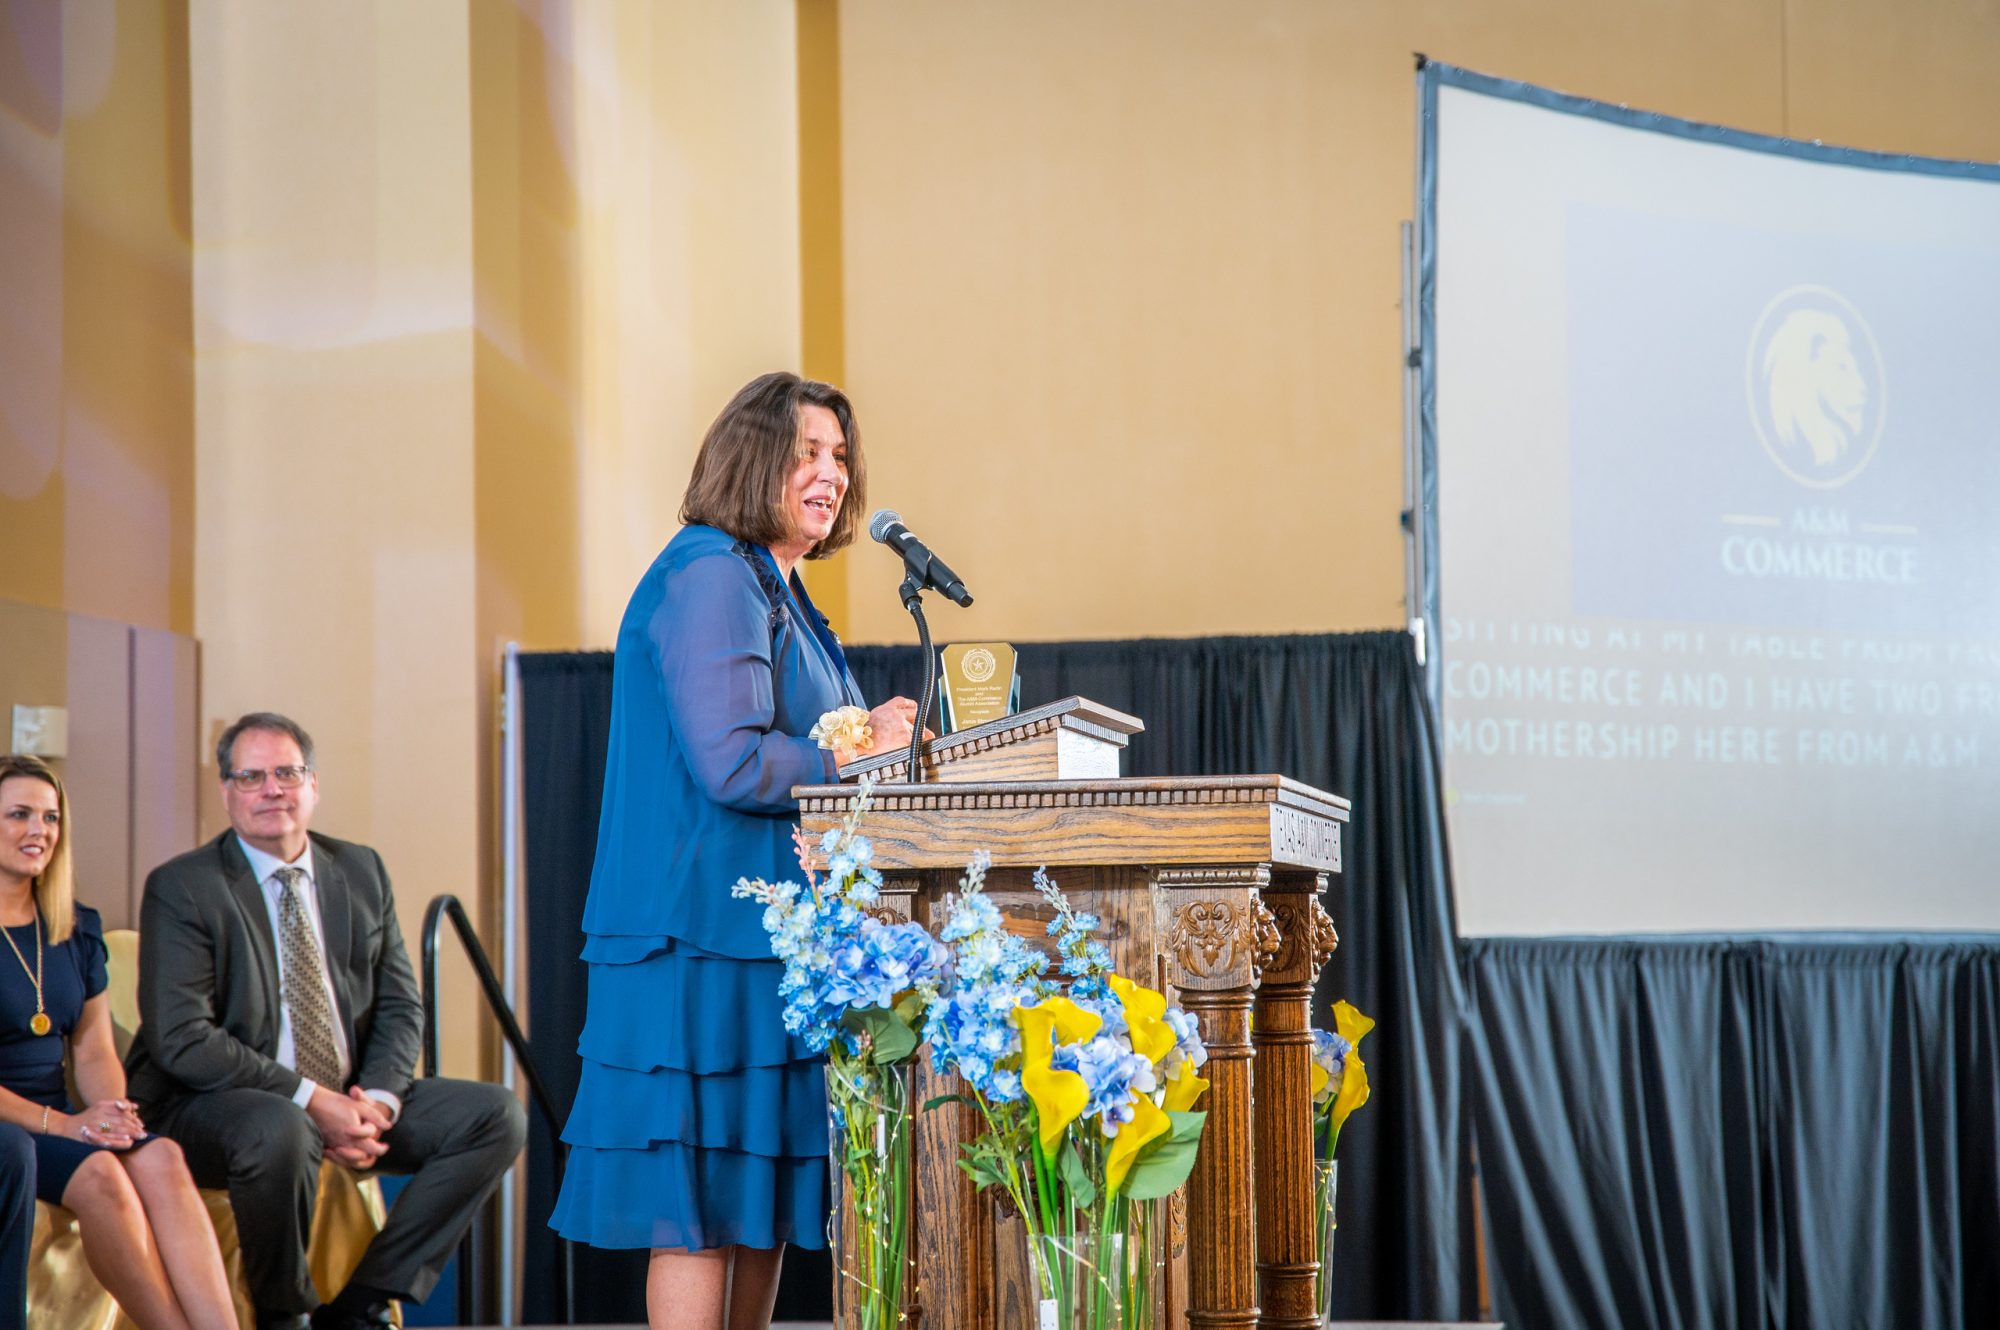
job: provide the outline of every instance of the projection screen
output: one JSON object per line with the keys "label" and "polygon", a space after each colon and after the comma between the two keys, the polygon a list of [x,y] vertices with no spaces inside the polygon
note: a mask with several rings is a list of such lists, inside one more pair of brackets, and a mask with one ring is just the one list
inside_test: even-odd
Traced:
{"label": "projection screen", "polygon": [[1791,143],[1612,107],[1434,64],[1423,70],[1417,272],[1420,347],[1418,569],[1430,635],[1461,932],[1469,934],[2000,928],[2000,317],[2000,169]]}

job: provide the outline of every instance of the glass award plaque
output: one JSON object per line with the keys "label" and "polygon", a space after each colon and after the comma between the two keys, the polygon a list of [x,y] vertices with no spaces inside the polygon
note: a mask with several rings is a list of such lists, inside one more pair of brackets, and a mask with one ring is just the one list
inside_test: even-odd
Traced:
{"label": "glass award plaque", "polygon": [[941,649],[941,686],[945,731],[954,732],[1013,714],[1018,708],[1019,694],[1016,650],[1007,643],[951,644]]}

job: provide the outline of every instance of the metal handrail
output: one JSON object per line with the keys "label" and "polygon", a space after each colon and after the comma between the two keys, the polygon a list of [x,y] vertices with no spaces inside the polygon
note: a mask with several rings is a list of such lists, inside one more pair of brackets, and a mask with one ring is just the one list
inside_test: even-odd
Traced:
{"label": "metal handrail", "polygon": [[[427,906],[421,938],[422,987],[424,1014],[423,1049],[423,1076],[438,1076],[440,1064],[437,1007],[438,938],[443,920],[449,917],[477,977],[487,1003],[526,1078],[532,1102],[547,1125],[555,1154],[555,1183],[560,1188],[568,1151],[561,1138],[562,1120],[533,1059],[525,1037],[461,902],[448,892],[434,897]],[[484,1233],[476,1223],[461,1244],[458,1280],[458,1315],[460,1325],[475,1324],[471,1319],[475,1263],[481,1263]],[[558,1298],[565,1325],[575,1325],[573,1248],[570,1242],[557,1235],[562,1258],[558,1268]]]}

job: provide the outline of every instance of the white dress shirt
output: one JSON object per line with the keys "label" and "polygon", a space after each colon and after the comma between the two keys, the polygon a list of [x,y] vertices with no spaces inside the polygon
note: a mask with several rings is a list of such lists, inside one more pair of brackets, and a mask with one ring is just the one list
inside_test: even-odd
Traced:
{"label": "white dress shirt", "polygon": [[[280,1030],[275,1060],[289,1069],[297,1070],[296,1045],[289,1005],[283,1000],[284,986],[288,980],[280,912],[284,888],[276,876],[279,869],[291,866],[305,874],[299,885],[301,900],[320,958],[319,982],[325,994],[342,1081],[352,1070],[352,1059],[340,1017],[340,1008],[326,960],[325,934],[318,908],[314,859],[310,842],[295,861],[289,865],[238,837],[239,845],[251,865],[263,897],[275,947],[280,977]],[[400,1114],[400,1099],[389,1091],[364,1087],[364,1093],[388,1107],[392,1123]],[[292,1099],[303,1109],[309,1102],[317,1083],[304,1076]],[[338,1095],[338,1087],[327,1087]]]}

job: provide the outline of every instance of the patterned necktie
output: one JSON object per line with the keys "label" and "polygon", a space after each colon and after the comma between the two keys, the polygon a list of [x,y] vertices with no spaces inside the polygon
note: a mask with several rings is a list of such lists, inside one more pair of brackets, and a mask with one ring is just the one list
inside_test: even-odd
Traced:
{"label": "patterned necktie", "polygon": [[319,947],[301,896],[302,869],[282,867],[273,874],[281,885],[280,921],[284,999],[292,1024],[296,1068],[301,1075],[336,1093],[341,1089],[338,1050],[327,996]]}

